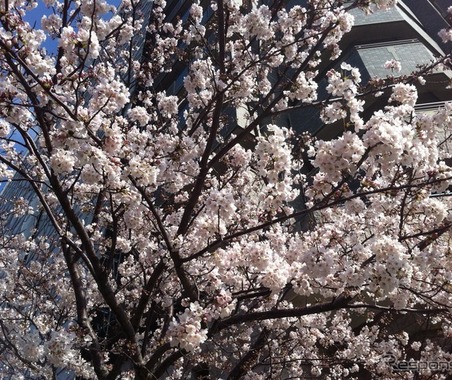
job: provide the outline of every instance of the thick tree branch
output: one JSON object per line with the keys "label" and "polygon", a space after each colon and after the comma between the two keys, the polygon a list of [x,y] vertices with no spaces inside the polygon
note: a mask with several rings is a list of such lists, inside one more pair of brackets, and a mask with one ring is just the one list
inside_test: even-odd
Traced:
{"label": "thick tree branch", "polygon": [[267,342],[268,338],[268,332],[265,327],[259,334],[258,336],[251,346],[249,350],[240,360],[230,373],[227,379],[230,380],[239,380],[242,376],[246,374],[248,370],[252,367],[253,362],[257,360],[260,350],[262,350]]}
{"label": "thick tree branch", "polygon": [[329,302],[301,308],[281,309],[276,309],[267,311],[255,312],[244,314],[240,314],[216,321],[208,332],[211,336],[217,332],[231,326],[245,323],[273,319],[296,317],[327,312],[337,310],[346,307],[353,298],[349,296],[340,296]]}
{"label": "thick tree branch", "polygon": [[74,258],[67,247],[63,242],[62,247],[72,284],[72,288],[75,294],[78,322],[80,326],[88,331],[93,342],[92,347],[89,351],[92,359],[94,369],[99,380],[104,380],[107,375],[107,371],[104,366],[102,355],[102,351],[96,333],[91,325],[87,309],[87,296],[82,281],[81,281],[79,272],[76,266]]}

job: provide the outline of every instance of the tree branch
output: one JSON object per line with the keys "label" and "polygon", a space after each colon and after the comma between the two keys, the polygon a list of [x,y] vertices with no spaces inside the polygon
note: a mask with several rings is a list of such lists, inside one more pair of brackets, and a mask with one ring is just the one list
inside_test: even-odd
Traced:
{"label": "tree branch", "polygon": [[293,317],[298,317],[306,315],[322,313],[340,309],[346,307],[353,298],[354,297],[342,295],[329,302],[302,308],[279,309],[235,315],[227,318],[218,320],[214,323],[209,331],[209,335],[211,336],[217,332],[231,326],[248,322],[253,322],[272,319],[288,318]]}

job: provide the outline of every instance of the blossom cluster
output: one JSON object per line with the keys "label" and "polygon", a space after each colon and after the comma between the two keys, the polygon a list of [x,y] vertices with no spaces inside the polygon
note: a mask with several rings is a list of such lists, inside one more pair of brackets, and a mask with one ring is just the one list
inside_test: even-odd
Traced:
{"label": "blossom cluster", "polygon": [[202,343],[206,341],[207,337],[207,330],[201,326],[203,310],[198,304],[192,304],[185,311],[172,321],[169,327],[169,331],[170,341],[172,345],[178,345],[187,351],[190,352],[199,350]]}

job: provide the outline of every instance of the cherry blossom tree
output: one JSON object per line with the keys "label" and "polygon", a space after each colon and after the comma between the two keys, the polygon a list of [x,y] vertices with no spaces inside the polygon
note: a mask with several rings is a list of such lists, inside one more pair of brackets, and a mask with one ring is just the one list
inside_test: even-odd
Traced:
{"label": "cherry blossom tree", "polygon": [[[287,7],[282,0],[259,5],[233,0],[218,0],[205,5],[192,4],[187,18],[165,19],[165,1],[155,0],[151,12],[144,12],[144,2],[124,0],[118,12],[103,0],[45,0],[48,11],[39,28],[26,22],[28,12],[37,5],[35,0],[4,0],[0,5],[0,177],[28,196],[4,199],[0,243],[0,373],[4,379],[76,378],[81,379],[295,379],[317,377],[327,379],[413,378],[415,372],[394,372],[393,363],[405,360],[449,362],[452,306],[451,199],[448,194],[452,171],[446,163],[452,126],[452,102],[430,114],[416,114],[418,76],[450,66],[450,57],[442,57],[409,77],[395,76],[401,64],[387,61],[388,77],[362,84],[359,70],[347,64],[332,64],[340,55],[340,40],[353,26],[352,7],[369,13],[395,5],[393,0],[311,0]],[[304,109],[316,109],[325,125],[338,125],[336,138],[326,141],[285,127],[281,122],[285,114]],[[369,118],[363,118],[366,96],[380,93],[386,104]],[[426,368],[415,378],[446,379],[448,368]],[[177,94],[165,83],[178,68],[184,84]],[[452,40],[452,30],[440,33],[445,42]]]}

